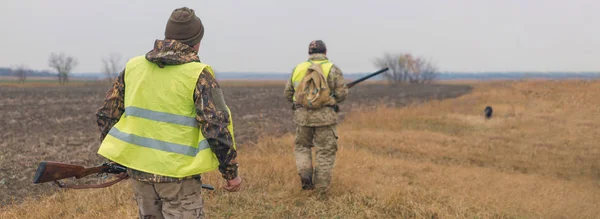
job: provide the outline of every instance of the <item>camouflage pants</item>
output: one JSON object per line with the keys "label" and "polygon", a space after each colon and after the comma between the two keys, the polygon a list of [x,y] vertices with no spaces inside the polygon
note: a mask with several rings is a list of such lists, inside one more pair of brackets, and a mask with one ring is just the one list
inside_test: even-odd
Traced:
{"label": "camouflage pants", "polygon": [[135,195],[135,199],[138,205],[140,219],[193,219],[204,218],[203,208],[203,200],[201,194],[201,179],[186,179],[176,182],[167,182],[157,183],[132,180],[132,187]]}
{"label": "camouflage pants", "polygon": [[[338,138],[335,123],[334,125],[323,126],[317,127],[297,126],[295,140],[295,147],[294,152],[298,174],[299,174],[303,189],[311,189],[315,187],[319,189],[326,188],[330,185],[332,170],[334,166],[337,149],[337,140]],[[312,155],[312,149],[314,146],[316,149],[315,153],[316,157],[315,167],[313,170]]]}

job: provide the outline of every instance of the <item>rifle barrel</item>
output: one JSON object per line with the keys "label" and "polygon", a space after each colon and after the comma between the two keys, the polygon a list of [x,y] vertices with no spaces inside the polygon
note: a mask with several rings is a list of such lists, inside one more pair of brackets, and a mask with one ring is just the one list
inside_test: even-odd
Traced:
{"label": "rifle barrel", "polygon": [[202,188],[210,190],[214,190],[214,187],[210,185],[206,184],[202,184]]}
{"label": "rifle barrel", "polygon": [[361,78],[358,79],[347,84],[347,87],[350,88],[359,83],[372,77],[382,73],[388,70],[389,68],[387,67]]}

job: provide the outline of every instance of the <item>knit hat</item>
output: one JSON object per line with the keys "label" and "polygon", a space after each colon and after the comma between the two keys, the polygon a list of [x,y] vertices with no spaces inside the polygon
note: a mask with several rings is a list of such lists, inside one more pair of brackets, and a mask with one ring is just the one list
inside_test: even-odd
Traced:
{"label": "knit hat", "polygon": [[309,54],[318,53],[324,53],[327,51],[325,43],[321,40],[313,40],[309,45]]}
{"label": "knit hat", "polygon": [[165,39],[171,39],[176,40],[187,45],[192,46],[200,42],[204,34],[204,27],[199,17],[196,16],[194,10],[186,7],[182,7],[174,10],[171,15],[167,23],[165,33]]}

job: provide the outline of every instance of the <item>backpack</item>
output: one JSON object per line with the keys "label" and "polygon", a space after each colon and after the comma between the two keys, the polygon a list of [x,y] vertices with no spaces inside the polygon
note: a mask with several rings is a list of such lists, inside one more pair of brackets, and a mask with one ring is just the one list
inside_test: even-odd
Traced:
{"label": "backpack", "polygon": [[294,93],[297,104],[309,109],[317,109],[329,105],[334,105],[335,103],[334,99],[331,96],[331,91],[325,78],[320,64],[313,63],[307,70],[296,90],[296,92]]}

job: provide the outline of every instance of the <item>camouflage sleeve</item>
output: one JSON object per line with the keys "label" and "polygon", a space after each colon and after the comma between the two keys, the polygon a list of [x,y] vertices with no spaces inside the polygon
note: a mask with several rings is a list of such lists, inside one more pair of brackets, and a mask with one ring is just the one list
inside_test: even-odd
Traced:
{"label": "camouflage sleeve", "polygon": [[125,92],[124,75],[125,70],[123,70],[114,81],[112,86],[107,92],[103,104],[97,111],[96,116],[97,120],[97,124],[101,133],[100,139],[102,142],[110,130],[119,120],[121,116],[124,112],[124,94]]}
{"label": "camouflage sleeve", "polygon": [[333,94],[337,104],[343,102],[346,98],[348,94],[348,88],[345,83],[342,71],[336,66],[334,65],[331,70],[328,76],[328,83],[330,87],[334,91]]}
{"label": "camouflage sleeve", "polygon": [[[287,100],[291,102],[293,102],[294,90],[293,84],[292,82],[291,75],[290,78],[287,82],[284,90],[284,94]],[[293,75],[293,72],[292,73]]]}
{"label": "camouflage sleeve", "polygon": [[199,77],[194,94],[194,100],[196,107],[196,120],[199,122],[202,133],[207,140],[211,149],[215,154],[220,163],[219,168],[223,178],[230,180],[238,176],[238,165],[236,160],[237,152],[233,145],[233,138],[227,127],[230,123],[229,116],[224,99],[223,94],[218,83],[211,73],[205,70]]}

